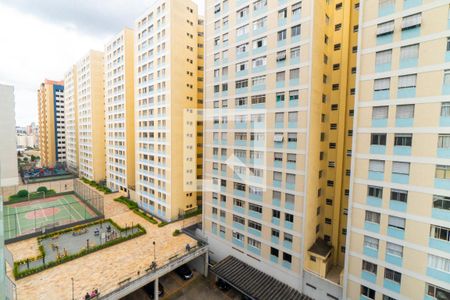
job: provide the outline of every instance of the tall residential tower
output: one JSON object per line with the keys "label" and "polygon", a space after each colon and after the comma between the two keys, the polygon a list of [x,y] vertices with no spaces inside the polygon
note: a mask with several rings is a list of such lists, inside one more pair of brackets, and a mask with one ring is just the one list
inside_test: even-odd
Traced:
{"label": "tall residential tower", "polygon": [[77,75],[76,82],[77,87],[76,90],[78,110],[78,144],[79,176],[91,180],[100,181],[105,180],[105,123],[104,116],[105,112],[104,83],[104,53],[92,50],[78,62],[76,68]]}
{"label": "tall residential tower", "polygon": [[65,117],[64,88],[64,81],[56,81],[46,80],[41,85],[37,92],[38,96],[38,108],[39,130],[39,144],[41,163],[44,166],[48,166],[52,167],[58,162],[66,162]]}
{"label": "tall residential tower", "polygon": [[203,91],[202,86],[203,79],[200,75],[203,64],[203,45],[199,43],[203,28],[197,14],[197,5],[191,1],[159,0],[141,17],[137,20],[135,36],[136,44],[135,62],[136,66],[135,96],[136,140],[136,191],[140,207],[164,220],[174,220],[184,213],[197,207],[197,185],[197,174],[201,167],[201,144],[198,137],[201,124],[198,120],[197,109],[201,107]]}
{"label": "tall residential tower", "polygon": [[450,299],[450,60],[449,1],[425,0],[368,0],[362,2],[360,23],[359,60],[356,113],[351,196],[350,236],[347,249],[346,299],[419,299],[434,300]]}
{"label": "tall residential tower", "polygon": [[129,187],[134,187],[135,183],[135,129],[134,106],[134,33],[131,29],[126,28],[112,38],[105,46],[105,110],[106,174],[107,186],[114,191],[120,191],[127,192]]}
{"label": "tall residential tower", "polygon": [[218,261],[230,254],[316,299],[341,298],[346,236],[346,220],[350,170],[354,85],[355,81],[359,1],[318,1],[278,0],[232,1],[224,0],[206,2],[206,78],[204,170],[204,229],[210,245],[212,259]]}
{"label": "tall residential tower", "polygon": [[79,163],[78,156],[78,113],[77,90],[77,75],[76,66],[74,65],[65,75],[64,79],[65,85],[64,93],[65,103],[65,112],[66,134],[66,160],[68,169],[73,173],[78,174],[78,167]]}

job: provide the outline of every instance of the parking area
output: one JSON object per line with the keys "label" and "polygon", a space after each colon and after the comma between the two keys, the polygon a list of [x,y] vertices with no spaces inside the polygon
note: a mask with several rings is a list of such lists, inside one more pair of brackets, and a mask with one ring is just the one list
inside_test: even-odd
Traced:
{"label": "parking area", "polygon": [[[202,275],[194,271],[194,277],[186,281],[181,279],[178,275],[172,272],[161,278],[160,282],[164,288],[164,296],[159,298],[162,300],[222,300],[226,299],[231,300],[240,300],[241,296],[237,292],[230,290],[225,292],[218,289],[214,283],[213,277],[204,278]],[[150,300],[150,298],[143,289],[139,289],[121,300]]]}

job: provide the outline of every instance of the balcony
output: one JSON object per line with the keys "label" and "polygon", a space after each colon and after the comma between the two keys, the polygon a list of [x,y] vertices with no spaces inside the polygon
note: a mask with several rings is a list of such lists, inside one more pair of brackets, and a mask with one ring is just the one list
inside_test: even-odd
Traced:
{"label": "balcony", "polygon": [[371,145],[370,148],[370,153],[373,154],[381,155],[385,154],[386,150],[386,146],[384,145]]}
{"label": "balcony", "polygon": [[292,242],[284,240],[283,242],[283,246],[287,249],[292,249]]}
{"label": "balcony", "polygon": [[383,181],[384,179],[384,172],[369,171],[368,174],[368,179],[373,180],[379,181]]}
{"label": "balcony", "polygon": [[375,197],[371,196],[367,196],[366,200],[366,204],[371,205],[369,206],[380,207],[382,206],[382,198]]}
{"label": "balcony", "polygon": [[404,240],[404,238],[405,230],[403,229],[391,226],[388,226],[387,231],[387,235],[394,238],[402,240]]}
{"label": "balcony", "polygon": [[447,273],[440,270],[428,267],[427,270],[427,275],[443,282],[450,282],[450,273]]}
{"label": "balcony", "polygon": [[284,261],[283,259],[282,265],[283,267],[290,270],[291,268],[291,263],[287,261]]}
{"label": "balcony", "polygon": [[437,156],[441,158],[445,158],[450,159],[450,148],[438,148],[437,151]]}
{"label": "balcony", "polygon": [[432,217],[436,219],[447,221],[450,220],[450,210],[436,208],[432,208]]}
{"label": "balcony", "polygon": [[251,228],[249,226],[248,230],[248,234],[249,233],[255,236],[261,237],[262,234],[260,230],[255,230],[257,229]]}
{"label": "balcony", "polygon": [[400,288],[401,288],[400,284],[392,280],[386,279],[384,279],[384,283],[383,284],[384,288],[385,288],[391,291],[398,293],[400,293]]}
{"label": "balcony", "polygon": [[377,41],[377,45],[383,45],[388,43],[392,43],[393,39],[393,33],[389,33],[391,34],[386,34],[379,36],[378,35],[376,39]]}
{"label": "balcony", "polygon": [[271,262],[278,264],[278,257],[273,255],[270,255],[270,258]]}
{"label": "balcony", "polygon": [[412,127],[414,122],[414,119],[412,118],[397,118],[396,121],[395,126],[398,127]]}
{"label": "balcony", "polygon": [[233,221],[233,228],[244,231],[245,229],[245,225],[242,224],[237,222]]}
{"label": "balcony", "polygon": [[387,64],[376,64],[375,69],[377,73],[386,72],[390,71],[391,69],[391,64],[389,63],[385,63]]}
{"label": "balcony", "polygon": [[287,221],[284,222],[284,227],[288,229],[293,229],[293,222]]}
{"label": "balcony", "polygon": [[450,241],[440,240],[442,239],[436,239],[432,237],[430,237],[429,242],[429,247],[432,248],[442,251],[446,253],[450,253]]}
{"label": "balcony", "polygon": [[281,207],[281,200],[279,199],[273,198],[272,200],[272,204],[277,207]]}
{"label": "balcony", "polygon": [[400,68],[413,68],[417,67],[418,63],[418,59],[414,58],[410,59],[404,59],[400,60]]}
{"label": "balcony", "polygon": [[379,8],[378,15],[380,17],[386,16],[394,13],[395,11],[395,6],[394,4],[390,4],[388,5],[383,5],[383,6]]}
{"label": "balcony", "polygon": [[445,179],[435,178],[435,188],[440,189],[450,190],[450,179]]}
{"label": "balcony", "polygon": [[385,257],[385,261],[389,263],[397,266],[402,267],[402,257],[394,255],[387,253],[386,253]]}
{"label": "balcony", "polygon": [[406,212],[407,208],[407,203],[405,202],[393,200],[390,200],[389,207],[392,210],[403,212]]}
{"label": "balcony", "polygon": [[403,5],[403,10],[405,10],[418,6],[422,4],[422,0],[404,0]]}
{"label": "balcony", "polygon": [[361,273],[361,278],[366,281],[374,283],[376,283],[376,274],[363,270]]}
{"label": "balcony", "polygon": [[375,258],[378,258],[378,250],[376,249],[365,246],[364,245],[363,251],[364,255]]}
{"label": "balcony", "polygon": [[272,234],[271,238],[271,242],[274,244],[278,244],[279,242],[279,238],[277,236],[273,236]]}
{"label": "balcony", "polygon": [[385,127],[387,127],[388,120],[387,118],[385,119],[372,119],[372,127],[380,128]]}
{"label": "balcony", "polygon": [[397,98],[412,98],[416,97],[416,87],[408,87],[406,88],[401,88],[397,90]]}
{"label": "balcony", "polygon": [[441,116],[440,119],[440,126],[443,127],[450,127],[450,117]]}
{"label": "balcony", "polygon": [[409,176],[408,174],[392,173],[391,180],[393,183],[404,184],[408,184],[409,182]]}
{"label": "balcony", "polygon": [[373,92],[373,100],[385,100],[390,98],[390,90],[378,90]]}
{"label": "balcony", "polygon": [[275,217],[271,217],[273,218],[271,220],[272,224],[276,225],[280,225],[280,219]]}
{"label": "balcony", "polygon": [[243,248],[244,246],[244,242],[241,240],[237,239],[233,237],[232,242],[233,244],[239,247]]}
{"label": "balcony", "polygon": [[248,250],[254,254],[260,256],[261,254],[261,249],[255,247],[249,244],[247,246],[247,250]]}
{"label": "balcony", "polygon": [[409,146],[394,146],[394,155],[398,155],[407,156],[411,155],[411,147]]}
{"label": "balcony", "polygon": [[380,231],[380,224],[371,222],[365,221],[364,225],[364,229],[375,233],[379,233]]}
{"label": "balcony", "polygon": [[411,28],[403,30],[402,29],[401,38],[403,40],[413,38],[420,36],[420,27],[418,26],[416,27]]}

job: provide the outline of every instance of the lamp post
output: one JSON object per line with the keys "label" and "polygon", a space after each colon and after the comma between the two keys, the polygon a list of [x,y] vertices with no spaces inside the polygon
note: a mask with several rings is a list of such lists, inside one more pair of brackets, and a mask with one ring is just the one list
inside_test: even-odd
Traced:
{"label": "lamp post", "polygon": [[155,241],[153,241],[154,251],[154,259],[156,262],[156,245]]}

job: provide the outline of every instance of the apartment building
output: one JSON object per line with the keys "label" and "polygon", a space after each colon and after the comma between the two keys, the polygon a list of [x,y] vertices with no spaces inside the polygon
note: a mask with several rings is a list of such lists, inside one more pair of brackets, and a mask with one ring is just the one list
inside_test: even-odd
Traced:
{"label": "apartment building", "polygon": [[78,110],[78,150],[79,176],[90,180],[101,181],[105,180],[105,123],[104,116],[105,112],[104,83],[104,53],[92,50],[77,63],[76,70],[77,74],[76,81],[76,90]]}
{"label": "apartment building", "polygon": [[265,1],[224,1],[206,2],[206,91],[204,131],[204,231],[208,238],[212,259],[218,262],[229,254],[316,299],[334,299],[342,297],[343,273],[346,245],[348,203],[352,138],[354,91],[355,83],[359,1]]}
{"label": "apartment building", "polygon": [[111,39],[105,46],[105,128],[106,132],[105,136],[106,140],[106,177],[107,185],[111,190],[127,192],[129,187],[134,187],[135,183],[135,135],[134,102],[134,32],[130,29],[126,28]]}
{"label": "apartment building", "polygon": [[66,149],[66,161],[68,169],[75,174],[78,174],[78,167],[79,163],[78,156],[78,113],[77,90],[77,72],[76,65],[73,65],[64,77],[65,89],[64,88],[65,107]]}
{"label": "apartment building", "polygon": [[355,133],[350,205],[351,209],[349,228],[345,299],[401,299],[450,299],[450,103],[450,62],[449,1],[377,0],[361,1],[360,36],[358,58],[359,62],[355,116]]}
{"label": "apartment building", "polygon": [[198,19],[197,5],[190,1],[158,0],[136,22],[135,39],[136,43],[135,54],[136,74],[135,79],[136,157],[136,186],[137,202],[141,208],[166,221],[177,219],[181,215],[196,208],[202,193],[197,193],[197,178],[201,168],[201,130],[201,118],[199,122],[197,109],[202,107],[203,97],[202,83],[203,53],[203,46],[200,42],[203,34],[202,21]]}
{"label": "apartment building", "polygon": [[66,149],[65,126],[65,112],[64,89],[64,81],[59,81],[45,80],[40,86],[37,92],[38,104],[39,134],[39,145],[41,161],[41,165],[52,167],[57,163],[66,161]]}

